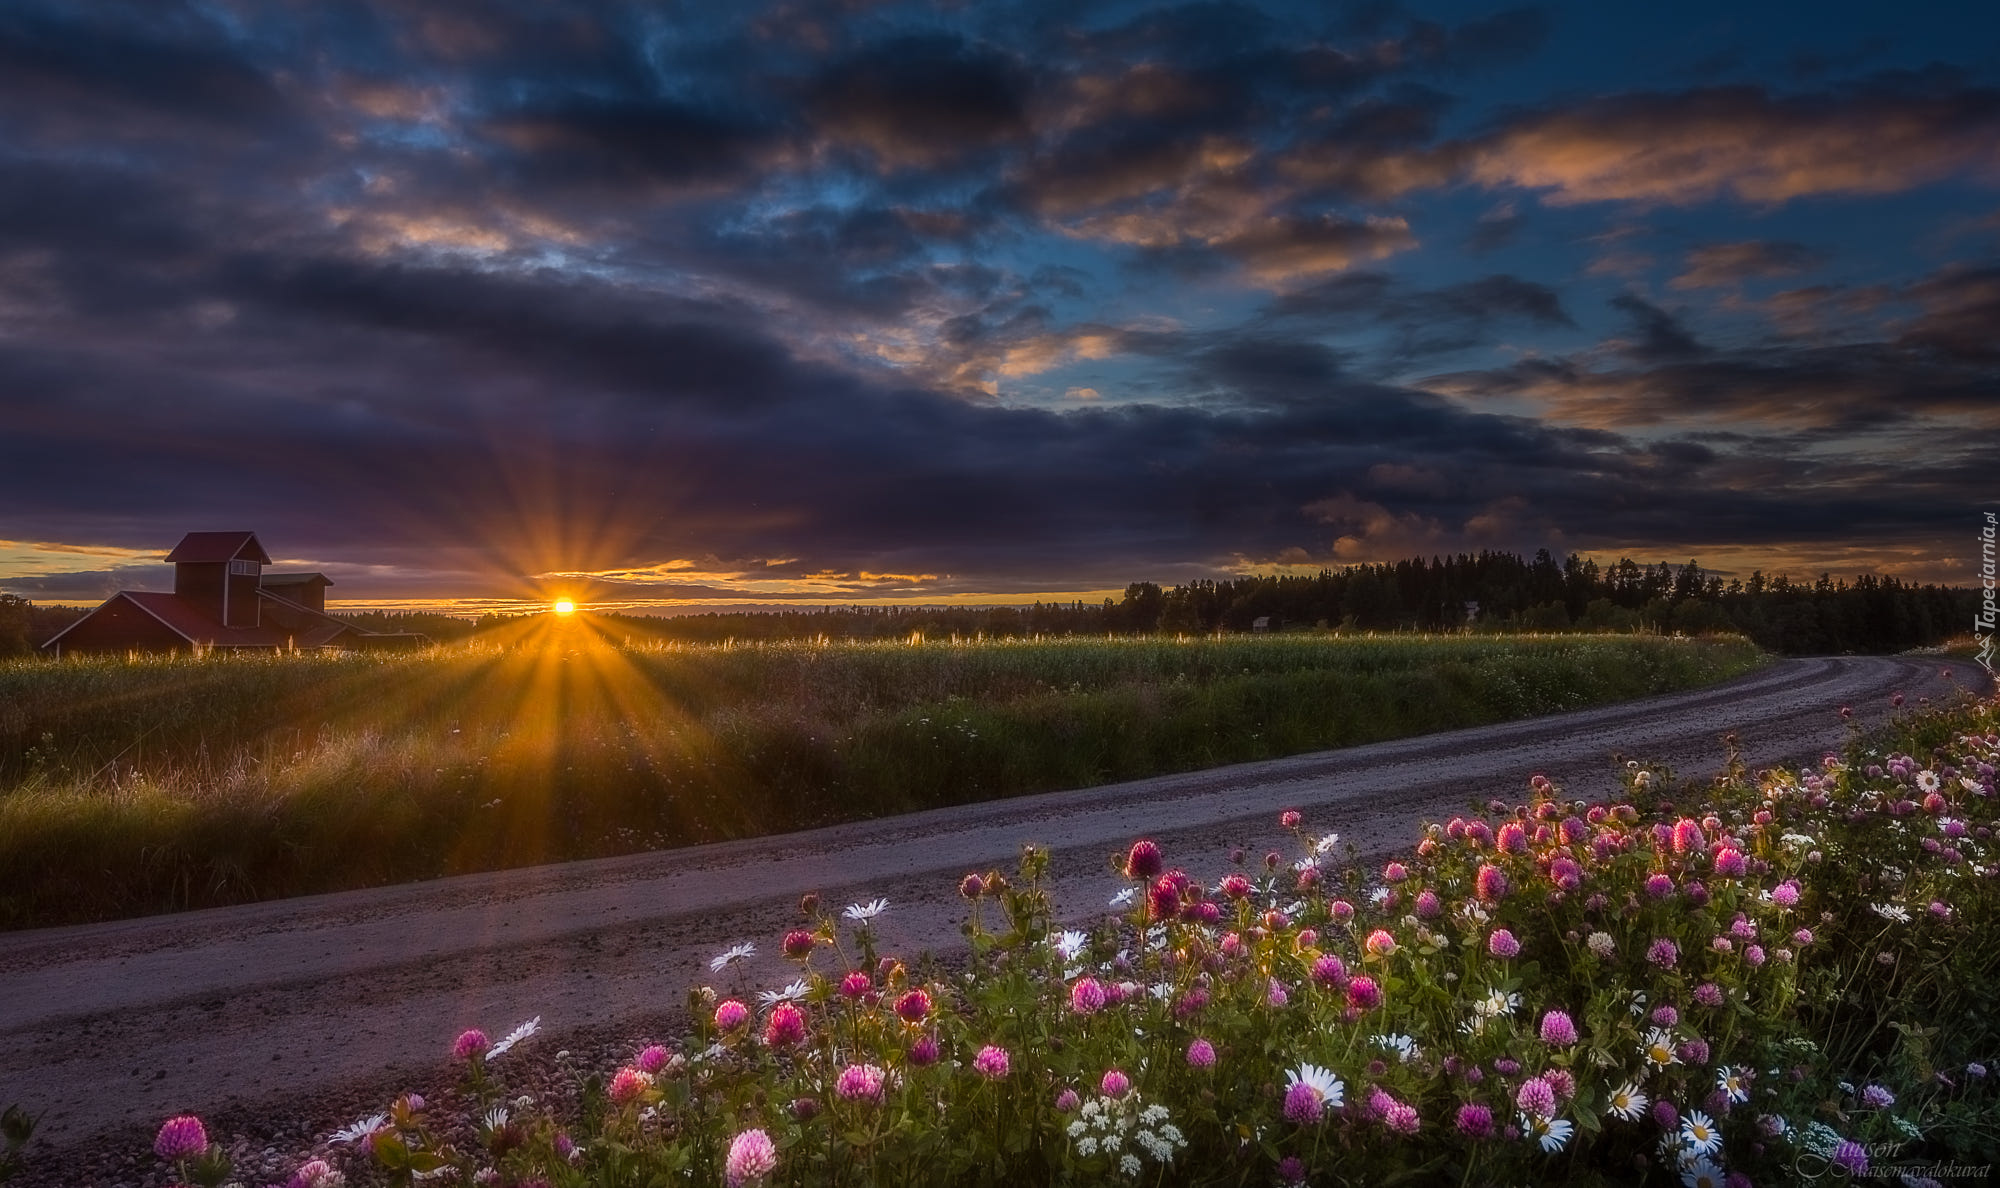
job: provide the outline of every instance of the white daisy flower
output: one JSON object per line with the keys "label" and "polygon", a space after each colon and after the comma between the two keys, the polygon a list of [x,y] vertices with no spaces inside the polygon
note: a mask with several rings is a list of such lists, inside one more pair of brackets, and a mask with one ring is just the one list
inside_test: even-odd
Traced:
{"label": "white daisy flower", "polygon": [[1672,1035],[1668,1030],[1655,1028],[1648,1031],[1639,1052],[1655,1069],[1662,1069],[1679,1061]]}
{"label": "white daisy flower", "polygon": [[1870,909],[1882,918],[1897,923],[1908,923],[1911,917],[1908,911],[1899,905],[1870,903]]}
{"label": "white daisy flower", "polygon": [[1313,841],[1313,849],[1315,854],[1324,854],[1330,852],[1337,846],[1340,835],[1336,832],[1331,832]]}
{"label": "white daisy flower", "polygon": [[1375,888],[1370,894],[1370,900],[1373,906],[1380,907],[1386,904],[1393,894],[1392,889],[1385,886]]}
{"label": "white daisy flower", "polygon": [[759,1005],[769,1008],[783,1002],[793,1002],[803,999],[810,990],[803,979],[794,981],[781,989],[758,992]]}
{"label": "white daisy flower", "polygon": [[1684,1164],[1681,1170],[1682,1181],[1686,1188],[1723,1188],[1725,1181],[1725,1174],[1719,1166],[1706,1156],[1698,1156]]}
{"label": "white daisy flower", "polygon": [[1938,791],[1941,786],[1941,780],[1935,772],[1928,770],[1924,770],[1916,773],[1915,779],[1918,790],[1926,794]]}
{"label": "white daisy flower", "polygon": [[1137,888],[1128,887],[1113,895],[1107,905],[1112,908],[1122,908],[1130,906],[1134,900]]}
{"label": "white daisy flower", "polygon": [[1052,937],[1051,943],[1056,952],[1066,961],[1072,961],[1084,950],[1088,942],[1087,934],[1076,930],[1065,930]]}
{"label": "white daisy flower", "polygon": [[1684,1118],[1680,1130],[1685,1147],[1699,1157],[1711,1155],[1721,1147],[1721,1137],[1712,1120],[1699,1110],[1690,1110]]}
{"label": "white daisy flower", "polygon": [[889,905],[885,898],[877,898],[865,904],[850,904],[843,913],[845,918],[856,923],[868,923],[886,911]]}
{"label": "white daisy flower", "polygon": [[744,942],[733,946],[722,954],[712,959],[710,963],[711,972],[717,972],[730,965],[755,955],[756,947],[754,943]]}
{"label": "white daisy flower", "polygon": [[537,1016],[520,1025],[490,1047],[483,1058],[489,1062],[502,1055],[521,1042],[535,1035],[540,1029],[541,1017]]}
{"label": "white daisy flower", "polygon": [[1483,998],[1476,1000],[1473,1006],[1473,1011],[1483,1019],[1488,1019],[1511,1016],[1520,1004],[1520,997],[1518,993],[1502,991],[1496,988],[1489,991]]}
{"label": "white daisy flower", "polygon": [[1574,1126],[1572,1122],[1524,1113],[1519,1116],[1523,1136],[1538,1141],[1545,1153],[1556,1153],[1563,1149],[1573,1134]]}
{"label": "white daisy flower", "polygon": [[1719,1070],[1717,1087],[1726,1093],[1732,1103],[1746,1103],[1749,1097],[1746,1071],[1740,1068],[1726,1066]]}
{"label": "white daisy flower", "polygon": [[496,1131],[505,1127],[509,1121],[510,1113],[505,1105],[495,1105],[485,1112],[481,1119],[484,1128],[489,1131]]}
{"label": "white daisy flower", "polygon": [[1404,1034],[1376,1035],[1371,1038],[1373,1043],[1383,1048],[1397,1053],[1401,1062],[1407,1063],[1417,1058],[1420,1053],[1419,1049],[1412,1036]]}
{"label": "white daisy flower", "polygon": [[1343,1105],[1344,1085],[1331,1071],[1309,1063],[1304,1063],[1296,1070],[1287,1072],[1287,1090],[1293,1085],[1303,1083],[1313,1089],[1326,1107],[1337,1109]]}
{"label": "white daisy flower", "polygon": [[348,1143],[363,1139],[382,1129],[389,1119],[386,1113],[379,1113],[362,1119],[337,1131],[327,1139],[329,1143]]}
{"label": "white daisy flower", "polygon": [[1648,1099],[1635,1083],[1628,1082],[1611,1092],[1608,1103],[1607,1114],[1618,1117],[1625,1121],[1636,1122],[1642,1117],[1648,1104]]}

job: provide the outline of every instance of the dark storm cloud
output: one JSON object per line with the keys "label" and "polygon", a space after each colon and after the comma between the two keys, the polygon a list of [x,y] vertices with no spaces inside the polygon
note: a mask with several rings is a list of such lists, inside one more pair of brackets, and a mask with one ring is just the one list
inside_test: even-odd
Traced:
{"label": "dark storm cloud", "polygon": [[1612,299],[1611,306],[1627,316],[1635,336],[1620,343],[1621,352],[1639,362],[1659,362],[1688,359],[1704,354],[1704,349],[1679,318],[1633,294],[1626,293]]}
{"label": "dark storm cloud", "polygon": [[884,168],[941,164],[993,144],[1020,140],[1030,132],[1026,104],[1031,82],[1024,65],[989,48],[975,48],[952,36],[920,36],[889,39],[833,65],[807,88],[804,107],[825,135],[838,142],[866,149]]}
{"label": "dark storm cloud", "polygon": [[[883,588],[980,589],[1117,584],[1155,568],[1190,573],[1227,563],[1686,534],[1688,522],[1747,541],[1827,530],[1870,490],[1884,524],[1931,522],[1939,483],[1970,478],[1955,455],[1909,476],[1868,469],[1855,442],[1987,415],[1994,377],[1995,272],[1968,262],[1913,283],[1876,275],[1739,303],[1779,332],[1762,345],[1708,307],[1663,309],[1641,287],[1612,301],[1623,330],[1574,350],[1603,294],[1534,250],[1549,205],[1746,203],[1767,211],[1795,196],[1890,194],[1991,167],[2000,102],[1980,81],[1938,72],[1826,82],[1807,94],[1752,87],[1594,94],[1503,109],[1478,97],[1480,80],[1546,51],[1554,19],[1534,8],[1437,23],[1391,4],[1299,13],[1242,5],[966,7],[829,3],[751,10],[618,4],[356,3],[335,6],[13,5],[0,15],[0,490],[12,535],[164,547],[185,528],[250,521],[288,552],[396,566],[398,590],[498,573],[626,569],[654,593],[721,592],[743,576],[836,573]],[[1823,262],[1792,228],[1701,225],[1677,283],[1692,295],[1805,272]],[[1432,391],[1382,381],[1453,352],[1482,352]],[[672,559],[714,567],[714,579],[644,573]],[[1471,270],[1451,258],[1468,236],[1498,262]]]}

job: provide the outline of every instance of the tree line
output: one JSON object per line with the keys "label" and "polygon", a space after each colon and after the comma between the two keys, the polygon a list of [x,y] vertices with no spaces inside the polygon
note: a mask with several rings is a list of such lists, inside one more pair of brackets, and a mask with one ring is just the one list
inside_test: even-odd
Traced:
{"label": "tree line", "polygon": [[[1696,563],[1643,565],[1626,558],[1606,567],[1575,553],[1558,562],[1545,548],[1531,558],[1495,551],[1326,569],[1310,575],[1255,575],[1163,587],[1151,582],[1132,582],[1119,599],[979,607],[839,607],[656,617],[625,614],[592,615],[602,629],[631,638],[700,643],[810,639],[866,640],[1096,634],[1128,635],[1311,630],[1737,632],[1780,654],[1895,652],[1938,643],[1969,630],[1976,603],[1975,591],[1862,574],[1849,583],[1825,573],[1809,583],[1757,572],[1727,581]],[[83,613],[83,607],[37,607],[13,595],[0,594],[0,655],[25,653]],[[476,621],[423,612],[342,615],[371,631],[419,631],[442,643],[475,636],[520,616],[486,615]]]}

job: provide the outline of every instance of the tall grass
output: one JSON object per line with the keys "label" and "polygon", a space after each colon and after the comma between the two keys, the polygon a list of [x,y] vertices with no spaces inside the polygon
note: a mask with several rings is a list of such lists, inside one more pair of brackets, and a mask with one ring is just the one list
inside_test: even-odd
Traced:
{"label": "tall grass", "polygon": [[1756,649],[1738,639],[1689,641],[1641,637],[1261,637],[615,647],[576,625],[532,632],[515,646],[460,648],[420,654],[209,659],[98,659],[0,665],[0,927],[18,927],[207,906],[709,841],[1412,735],[1685,688],[1734,676],[1760,663]]}

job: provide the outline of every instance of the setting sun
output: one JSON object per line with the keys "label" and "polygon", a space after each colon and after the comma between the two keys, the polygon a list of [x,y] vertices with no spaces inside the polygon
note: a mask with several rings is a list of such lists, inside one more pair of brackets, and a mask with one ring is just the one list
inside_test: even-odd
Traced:
{"label": "setting sun", "polygon": [[574,602],[569,599],[558,599],[553,604],[553,612],[558,615],[571,615],[576,609]]}

